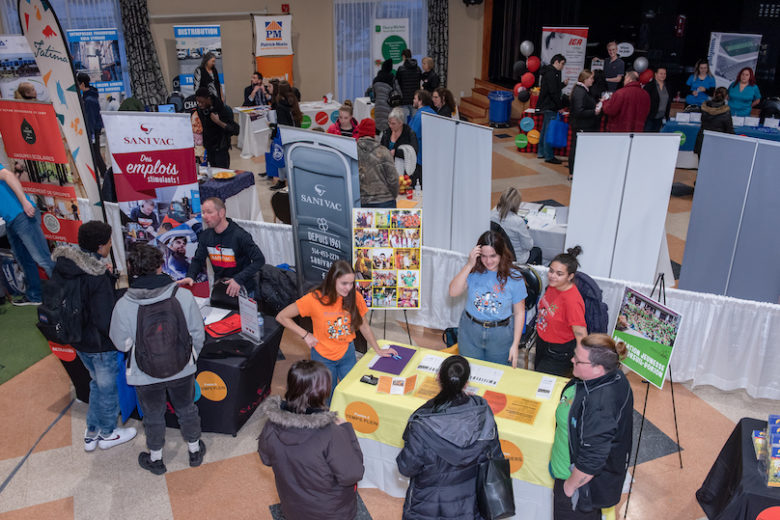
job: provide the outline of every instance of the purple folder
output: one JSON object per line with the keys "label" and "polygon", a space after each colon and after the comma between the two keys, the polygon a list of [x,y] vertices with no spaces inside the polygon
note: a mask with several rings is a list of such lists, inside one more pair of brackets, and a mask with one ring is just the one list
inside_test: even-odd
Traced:
{"label": "purple folder", "polygon": [[395,350],[396,350],[401,359],[396,359],[392,357],[382,357],[377,360],[371,369],[399,376],[416,352],[416,349],[398,346],[399,345],[387,345]]}

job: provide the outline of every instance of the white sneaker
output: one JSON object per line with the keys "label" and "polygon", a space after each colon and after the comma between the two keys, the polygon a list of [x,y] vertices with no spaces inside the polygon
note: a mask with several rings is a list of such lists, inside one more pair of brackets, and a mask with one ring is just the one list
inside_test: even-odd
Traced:
{"label": "white sneaker", "polygon": [[108,438],[104,438],[101,436],[98,442],[99,449],[105,450],[131,440],[135,437],[137,433],[136,429],[132,427],[126,428],[115,428],[112,434]]}
{"label": "white sneaker", "polygon": [[84,448],[86,452],[92,452],[97,448],[100,438],[98,433],[94,433],[94,437],[90,437],[89,430],[85,430],[84,439]]}

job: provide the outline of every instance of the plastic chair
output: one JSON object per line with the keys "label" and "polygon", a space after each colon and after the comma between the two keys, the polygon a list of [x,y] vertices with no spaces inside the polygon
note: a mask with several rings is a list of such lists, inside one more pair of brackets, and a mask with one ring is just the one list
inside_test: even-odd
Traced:
{"label": "plastic chair", "polygon": [[403,153],[403,158],[395,157],[395,166],[400,176],[407,175],[411,176],[415,172],[417,158],[415,149],[410,145],[402,145],[397,149]]}

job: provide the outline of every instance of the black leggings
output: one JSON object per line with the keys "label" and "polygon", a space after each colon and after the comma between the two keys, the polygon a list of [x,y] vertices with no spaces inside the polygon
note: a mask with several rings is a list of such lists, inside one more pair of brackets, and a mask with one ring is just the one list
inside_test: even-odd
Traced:
{"label": "black leggings", "polygon": [[576,346],[576,338],[563,344],[546,342],[541,337],[537,337],[536,344],[536,351],[534,363],[534,370],[564,377],[571,377],[573,365],[571,360],[574,354],[574,350]]}

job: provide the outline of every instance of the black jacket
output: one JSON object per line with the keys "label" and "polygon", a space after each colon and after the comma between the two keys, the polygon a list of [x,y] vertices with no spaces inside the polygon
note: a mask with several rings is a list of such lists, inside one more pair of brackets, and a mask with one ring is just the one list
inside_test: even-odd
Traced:
{"label": "black jacket", "polygon": [[249,86],[245,87],[244,92],[244,100],[241,106],[252,106],[265,105],[270,104],[266,93],[263,87],[261,87],[256,96],[257,99],[253,98],[250,98],[251,94],[254,89],[254,86],[250,84]]}
{"label": "black jacket", "polygon": [[396,460],[400,473],[410,478],[403,513],[403,520],[454,519],[482,519],[477,508],[475,491],[478,465],[489,458],[503,458],[496,425],[492,412],[484,399],[478,396],[463,395],[445,409],[435,410],[431,400],[420,408],[410,417],[403,435],[404,446]]}
{"label": "black jacket", "polygon": [[422,72],[421,76],[422,84],[422,88],[431,93],[440,86],[440,79],[437,73],[433,69],[427,72]]}
{"label": "black jacket", "polygon": [[396,76],[402,96],[402,105],[411,105],[413,102],[414,93],[421,88],[422,73],[415,59],[406,59],[399,67],[396,73]]}
{"label": "black jacket", "polygon": [[276,110],[277,118],[277,125],[295,126],[299,126],[301,125],[296,125],[294,119],[292,111],[292,107],[286,99],[281,99],[272,107]]}
{"label": "black jacket", "polygon": [[82,92],[85,113],[86,125],[90,141],[94,141],[95,137],[99,135],[104,126],[102,121],[99,100],[99,93],[96,87],[90,86],[87,90]]}
{"label": "black jacket", "polygon": [[[660,97],[655,79],[653,79],[644,86],[644,88],[648,93],[650,97],[650,111],[647,119],[655,119],[656,114],[658,111],[660,101]],[[668,122],[670,115],[670,110],[672,102],[671,89],[670,91],[668,80],[664,85],[669,96],[664,116],[663,116]]]}
{"label": "black jacket", "polygon": [[216,281],[222,278],[231,278],[245,287],[248,292],[254,292],[257,288],[256,280],[257,274],[265,263],[265,259],[263,254],[248,232],[235,223],[231,219],[227,219],[229,223],[227,227],[221,234],[210,228],[204,228],[198,236],[198,245],[190,266],[187,276],[194,279],[203,269],[206,258],[210,258]]}
{"label": "black jacket", "polygon": [[619,368],[598,378],[585,381],[573,380],[576,385],[576,393],[569,412],[569,443],[571,460],[579,471],[595,476],[590,482],[579,488],[580,494],[577,509],[584,512],[612,506],[619,502],[632,448],[633,406],[633,394],[626,376]]}
{"label": "black jacket", "polygon": [[453,108],[445,104],[444,104],[435,112],[439,115],[446,117],[452,117],[453,115]]}
{"label": "black jacket", "polygon": [[561,79],[561,72],[551,65],[547,65],[542,69],[541,80],[541,85],[539,97],[536,109],[543,110],[557,111],[563,108],[562,91],[564,85]]}
{"label": "black jacket", "polygon": [[729,106],[724,102],[716,102],[709,100],[702,104],[701,109],[701,126],[697,136],[693,151],[698,155],[700,155],[703,139],[703,131],[706,130],[734,134],[733,123]]}
{"label": "black jacket", "polygon": [[115,279],[102,262],[97,259],[95,255],[73,246],[59,246],[53,251],[52,258],[56,262],[54,270],[65,279],[79,278],[83,313],[81,317],[82,325],[82,342],[71,345],[77,350],[88,353],[107,352],[116,350],[109,336],[109,332],[112,313],[116,300],[114,291]]}
{"label": "black jacket", "polygon": [[395,79],[392,68],[393,64],[392,59],[386,59],[382,64],[380,69],[377,74],[372,81],[372,84],[379,82],[386,83],[392,87],[394,85]]}
{"label": "black jacket", "polygon": [[[414,148],[415,152],[419,151],[418,139],[414,131],[406,124],[404,124],[401,134],[395,144],[393,149],[396,150],[395,158],[404,158],[403,152],[398,152],[398,148],[403,145],[410,145]],[[392,129],[389,127],[383,131],[380,138],[380,143],[384,146],[389,149],[391,140]]]}
{"label": "black jacket", "polygon": [[578,84],[574,86],[570,95],[570,119],[573,132],[582,131],[598,131],[599,127],[598,122],[598,117],[595,112],[596,104],[595,100],[583,86]]}
{"label": "black jacket", "polygon": [[[231,148],[231,136],[239,134],[240,127],[234,120],[233,111],[219,100],[212,95],[212,107],[209,112],[198,108],[198,115],[201,121],[203,132],[203,145],[206,150],[227,150]],[[224,129],[212,121],[210,115],[211,112],[216,113],[221,121],[227,125]]]}

